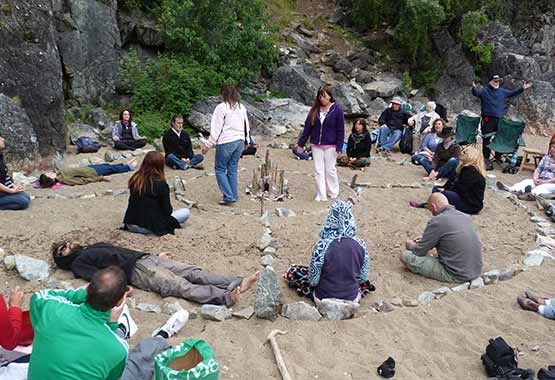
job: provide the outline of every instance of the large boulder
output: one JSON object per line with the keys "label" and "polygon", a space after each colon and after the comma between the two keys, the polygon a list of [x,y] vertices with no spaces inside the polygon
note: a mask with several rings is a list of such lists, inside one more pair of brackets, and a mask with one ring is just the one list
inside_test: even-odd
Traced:
{"label": "large boulder", "polygon": [[58,43],[66,81],[66,92],[69,97],[84,103],[98,102],[102,103],[110,101],[114,97],[119,70],[119,66],[121,42],[116,16],[117,6],[117,0],[65,0],[60,13],[63,17],[59,24]]}
{"label": "large boulder", "polygon": [[134,14],[132,16],[119,12],[117,17],[122,47],[130,43],[137,43],[143,46],[159,48],[164,48],[164,39],[159,25],[156,21],[142,15]]}
{"label": "large boulder", "polygon": [[321,49],[316,46],[316,44],[309,40],[309,39],[294,32],[289,33],[289,37],[294,44],[304,51],[304,53],[308,56],[313,53],[320,53]]}
{"label": "large boulder", "polygon": [[376,80],[367,84],[363,87],[364,91],[372,98],[379,97],[390,97],[401,91],[403,84],[402,79],[392,73],[386,73],[381,73],[376,76]]}
{"label": "large boulder", "polygon": [[[3,0],[0,9],[0,93],[12,98],[17,98],[21,107],[26,113],[30,121],[27,126],[33,129],[38,141],[40,154],[47,155],[65,148],[64,103],[60,57],[56,42],[52,3],[50,0]],[[26,141],[31,141],[29,135]],[[29,149],[34,152],[34,147]]]}
{"label": "large boulder", "polygon": [[319,78],[313,67],[308,65],[297,65],[293,66],[283,66],[278,68],[275,73],[270,88],[271,90],[280,92],[306,105],[311,105],[314,101],[317,90],[322,85],[322,81]]}
{"label": "large boulder", "polygon": [[271,98],[264,100],[262,111],[268,116],[269,125],[279,125],[284,126],[289,129],[299,129],[303,127],[307,116],[310,110],[310,107],[300,103],[294,99],[288,98]]}
{"label": "large boulder", "polygon": [[0,136],[6,140],[6,155],[8,161],[16,166],[21,166],[30,164],[38,158],[39,154],[39,149],[38,140],[27,112],[9,98],[0,93]]}
{"label": "large boulder", "polygon": [[333,86],[333,95],[337,102],[341,105],[344,112],[347,117],[367,117],[368,115],[367,104],[371,102],[370,98],[359,85],[355,83],[339,83]]}

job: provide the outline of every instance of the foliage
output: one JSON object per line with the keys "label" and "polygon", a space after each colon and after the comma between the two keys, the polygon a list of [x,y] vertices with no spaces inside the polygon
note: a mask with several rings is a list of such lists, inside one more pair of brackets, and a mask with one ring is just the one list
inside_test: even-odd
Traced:
{"label": "foliage", "polygon": [[405,95],[411,94],[410,93],[413,89],[412,80],[409,72],[408,71],[404,71],[402,75],[402,80],[403,84],[402,91]]}
{"label": "foliage", "polygon": [[133,119],[137,124],[140,134],[146,138],[150,142],[163,135],[168,128],[170,119],[166,116],[160,113],[156,112],[148,112],[142,113],[134,114]]}
{"label": "foliage", "polygon": [[264,4],[261,0],[162,0],[161,14],[160,19],[166,44],[171,51],[183,54],[202,65],[208,66],[217,71],[226,78],[239,81],[251,78],[263,68],[270,66],[276,61],[277,55]]}
{"label": "foliage", "polygon": [[480,11],[472,11],[465,14],[462,19],[461,30],[461,38],[464,46],[474,55],[474,60],[478,63],[474,66],[476,73],[480,74],[483,69],[483,64],[491,63],[493,58],[493,44],[489,43],[485,44],[477,42],[477,36],[479,32],[489,21],[487,16],[483,11],[479,10]]}
{"label": "foliage", "polygon": [[376,29],[381,26],[382,23],[392,23],[398,15],[398,9],[392,5],[391,1],[387,0],[353,0],[353,23],[360,28],[368,27],[372,29]]}
{"label": "foliage", "polygon": [[118,8],[126,12],[132,13],[132,12],[137,10],[149,14],[156,15],[159,13],[162,0],[118,0]]}

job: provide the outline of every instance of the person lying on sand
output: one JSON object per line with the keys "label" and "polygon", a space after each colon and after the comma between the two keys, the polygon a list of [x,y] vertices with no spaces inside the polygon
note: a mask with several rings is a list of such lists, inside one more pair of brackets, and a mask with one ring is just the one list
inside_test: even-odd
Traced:
{"label": "person lying on sand", "polygon": [[83,185],[96,182],[105,181],[110,181],[105,177],[112,174],[123,173],[135,170],[137,166],[137,161],[134,159],[125,164],[101,164],[89,165],[85,167],[73,168],[64,168],[57,174],[53,172],[48,172],[40,175],[39,182],[41,188],[50,188],[57,183],[60,183],[72,186],[75,185]]}
{"label": "person lying on sand", "polygon": [[258,280],[258,272],[247,277],[233,276],[226,276],[209,273],[194,265],[182,263],[171,259],[171,254],[166,252],[155,255],[116,246],[109,243],[98,243],[86,246],[82,246],[74,242],[62,241],[52,245],[52,256],[58,268],[72,271],[75,277],[90,280],[97,271],[113,265],[120,267],[126,274],[130,284],[141,289],[158,293],[163,297],[173,296],[182,298],[202,304],[214,304],[230,306],[238,302],[241,294],[249,289]]}
{"label": "person lying on sand", "polygon": [[534,292],[529,291],[525,291],[524,295],[519,296],[517,300],[522,309],[526,310],[533,311],[549,319],[555,319],[555,298],[549,298],[535,294]]}
{"label": "person lying on sand", "polygon": [[[428,199],[427,208],[434,215],[428,223],[422,237],[414,240],[410,239],[406,241],[406,251],[401,253],[400,260],[411,272],[443,282],[461,283],[473,280],[481,275],[482,266],[481,243],[471,218],[467,215],[455,209],[444,195],[438,192],[431,194]],[[430,252],[435,247],[437,251],[437,257],[431,256]]]}

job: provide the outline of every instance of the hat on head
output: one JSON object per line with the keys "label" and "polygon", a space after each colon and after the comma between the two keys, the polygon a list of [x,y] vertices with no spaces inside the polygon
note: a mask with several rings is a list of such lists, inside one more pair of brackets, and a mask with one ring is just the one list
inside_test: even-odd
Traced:
{"label": "hat on head", "polygon": [[499,81],[502,79],[499,75],[493,75],[490,77],[490,81],[496,80]]}
{"label": "hat on head", "polygon": [[403,100],[399,97],[395,96],[397,97],[394,97],[391,101],[391,103],[393,103],[401,105],[403,104]]}
{"label": "hat on head", "polygon": [[451,127],[445,127],[438,135],[438,137],[442,138],[446,138],[455,135],[455,132],[453,128]]}

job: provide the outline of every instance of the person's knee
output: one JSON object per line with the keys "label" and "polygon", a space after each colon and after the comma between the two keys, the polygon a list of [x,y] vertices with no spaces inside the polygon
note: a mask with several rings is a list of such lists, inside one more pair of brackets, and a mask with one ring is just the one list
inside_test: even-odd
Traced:
{"label": "person's knee", "polygon": [[25,193],[20,193],[17,199],[14,199],[14,205],[16,210],[23,210],[29,207],[30,202],[31,200],[29,196]]}

